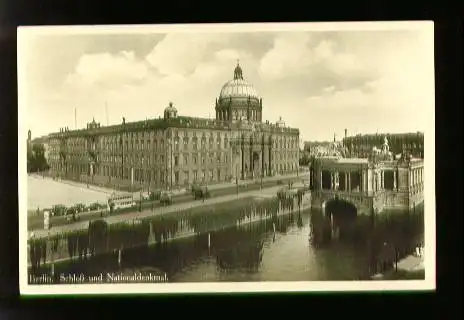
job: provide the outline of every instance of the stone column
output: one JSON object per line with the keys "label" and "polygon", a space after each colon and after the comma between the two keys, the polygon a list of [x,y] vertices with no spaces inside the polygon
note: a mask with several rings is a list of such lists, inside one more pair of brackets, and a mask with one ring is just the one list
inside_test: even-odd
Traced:
{"label": "stone column", "polygon": [[384,179],[384,175],[385,171],[383,169],[381,172],[381,188],[382,190],[385,188],[384,181],[385,183]]}
{"label": "stone column", "polygon": [[363,168],[362,173],[362,178],[363,188],[363,192],[364,192],[368,191],[367,174],[367,173]]}
{"label": "stone column", "polygon": [[396,170],[395,168],[393,174],[394,172],[393,185],[394,190],[397,190],[397,175]]}
{"label": "stone column", "polygon": [[348,180],[347,178],[348,182],[348,192],[351,192],[351,171],[349,171],[348,174]]}
{"label": "stone column", "polygon": [[335,179],[334,172],[331,172],[331,188],[329,189],[333,190],[334,189]]}
{"label": "stone column", "polygon": [[345,181],[345,191],[348,191],[348,173],[346,172],[344,172],[345,179],[344,183]]}
{"label": "stone column", "polygon": [[320,178],[319,182],[320,186],[321,191],[323,187],[322,178],[322,170],[320,170],[319,178]]}
{"label": "stone column", "polygon": [[359,190],[361,193],[364,189],[364,173],[361,169],[361,172],[358,172],[358,177],[360,181],[359,182]]}

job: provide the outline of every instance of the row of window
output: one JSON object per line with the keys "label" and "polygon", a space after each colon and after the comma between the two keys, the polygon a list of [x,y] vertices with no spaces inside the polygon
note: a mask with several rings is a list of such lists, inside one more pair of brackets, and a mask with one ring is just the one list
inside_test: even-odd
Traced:
{"label": "row of window", "polygon": [[[207,154],[196,154],[190,155],[186,154],[182,155],[174,155],[173,160],[175,165],[187,165],[192,163],[195,165],[199,163],[205,164],[208,158],[210,163],[217,162],[229,162],[229,156],[227,152],[212,152]],[[163,164],[165,160],[165,155],[161,154],[161,155],[156,154],[147,156],[135,154],[136,155],[128,155],[124,156],[124,162],[131,164],[139,164],[143,165],[146,163],[147,165],[159,163]],[[299,156],[297,152],[288,152],[284,153],[274,152],[271,155],[271,160],[280,161],[288,159],[295,159]],[[109,155],[103,154],[96,157],[97,162],[101,161],[105,162],[122,163],[122,155]],[[80,154],[69,154],[70,163],[81,160],[82,158],[87,159],[88,155],[85,153]],[[60,160],[59,155],[51,155],[49,159],[53,162],[59,162]]]}
{"label": "row of window", "polygon": [[[193,181],[205,180],[212,181],[223,181],[228,174],[228,170],[226,169],[217,168],[217,169],[185,171],[181,171],[177,170],[173,172],[173,182],[178,185],[181,180],[184,182],[190,182],[190,178],[193,178]],[[164,182],[165,180],[169,180],[169,170],[162,169],[160,170],[154,170],[134,169],[134,180],[138,182]],[[120,169],[112,167],[102,166],[102,176],[120,177],[121,173]],[[294,171],[297,167],[296,163],[288,163],[272,166],[272,169],[284,173],[282,172]],[[124,170],[124,179],[130,179],[130,170],[126,168]],[[95,172],[100,175],[100,169]],[[244,169],[247,173],[247,168]]]}
{"label": "row of window", "polygon": [[[125,138],[121,135],[105,136],[101,136],[99,145],[101,149],[112,150],[118,149],[122,144],[127,149],[131,149],[142,150],[146,148],[149,149],[151,148],[157,150],[158,148],[158,143],[154,133],[137,133],[129,132],[127,138]],[[177,131],[174,134],[174,144],[178,147],[182,139],[183,148],[187,150],[190,139],[195,150],[200,139],[202,148],[207,146],[207,140],[211,149],[215,144],[218,149],[223,147],[228,149],[229,145],[227,132],[223,140],[219,131],[214,139],[212,132],[208,139],[204,134],[201,138],[196,137],[196,131],[193,132],[193,137],[189,138],[187,131],[184,131],[183,138],[180,138]],[[273,139],[273,147],[276,148],[278,147],[287,149],[298,148],[298,137],[289,137],[284,136]],[[87,147],[87,139],[79,137],[67,140],[66,145],[67,148],[73,150],[85,150]],[[62,145],[62,141],[58,139],[51,139],[50,144],[52,152],[58,152]],[[160,137],[159,142],[159,148],[162,149],[165,147],[165,139]],[[95,149],[95,144],[93,144],[91,148]]]}
{"label": "row of window", "polygon": [[[153,180],[158,181],[158,177],[163,181],[164,176],[168,174],[170,170],[162,169],[134,169],[134,180],[139,181],[148,181]],[[184,179],[190,177],[190,173],[191,171],[195,180],[206,177],[206,172],[216,172],[218,178],[221,174],[225,175],[228,170],[225,168],[215,168],[217,169],[201,170],[196,170],[190,171],[186,170],[182,171],[178,170],[174,170],[174,176],[178,176],[182,172]],[[121,168],[109,166],[95,166],[92,172],[96,175],[100,175],[106,177],[110,177],[119,178],[121,175]],[[297,167],[297,163],[285,163],[283,164],[273,164],[271,169],[279,172],[294,171]],[[69,166],[67,172],[74,174],[89,174],[91,170],[89,165],[78,165],[76,166]],[[66,171],[60,164],[52,164],[51,168],[56,171]],[[130,179],[131,171],[129,168],[124,168],[123,173],[125,179]],[[244,169],[248,173],[248,167],[246,163]],[[264,168],[268,168],[268,164],[266,163]]]}
{"label": "row of window", "polygon": [[[159,148],[156,140],[151,143],[151,139],[146,141],[142,140],[131,140],[130,142],[126,140],[123,142],[114,142],[106,141],[108,142],[101,141],[100,146],[101,150],[112,152],[121,149],[121,145],[126,150],[152,150],[165,149],[165,145],[163,140],[160,140]],[[207,142],[206,138],[202,138],[200,141],[200,145],[201,149],[206,149],[207,146],[210,149],[226,149],[230,147],[229,141],[226,137],[223,141],[220,138],[215,141],[211,139]],[[286,141],[278,140],[273,140],[273,148],[286,149],[293,149],[297,148],[296,142],[292,140]],[[68,146],[67,151],[72,152],[82,151],[83,153],[87,148],[87,143],[72,146],[74,145]],[[189,138],[182,138],[182,150],[189,150]],[[173,150],[181,150],[181,144],[180,139],[174,139],[173,144]],[[198,138],[192,138],[191,149],[198,150]],[[51,147],[51,151],[56,153],[60,150],[59,146],[53,145]],[[93,144],[91,149],[96,150],[96,145]],[[169,146],[169,140],[167,146]]]}

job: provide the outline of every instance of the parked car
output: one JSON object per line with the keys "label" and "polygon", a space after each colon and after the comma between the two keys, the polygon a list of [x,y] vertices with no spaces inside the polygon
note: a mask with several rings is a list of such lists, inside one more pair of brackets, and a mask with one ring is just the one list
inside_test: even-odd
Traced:
{"label": "parked car", "polygon": [[54,205],[52,208],[52,215],[55,216],[61,216],[65,215],[67,209],[64,205],[58,204],[60,205]]}
{"label": "parked car", "polygon": [[160,197],[160,204],[167,205],[171,205],[172,203],[172,198],[173,194],[169,192],[162,192],[161,196]]}
{"label": "parked car", "polygon": [[77,213],[84,212],[86,208],[86,205],[81,203],[76,204],[74,207],[75,208]]}
{"label": "parked car", "polygon": [[154,190],[150,192],[150,200],[153,201],[160,200],[161,194],[162,193],[161,190]]}
{"label": "parked car", "polygon": [[91,204],[90,203],[89,207],[91,211],[95,211],[103,208],[106,208],[106,205],[102,205],[96,202]]}
{"label": "parked car", "polygon": [[194,191],[194,198],[195,200],[200,199],[206,199],[211,197],[210,193],[207,187],[205,186],[197,188]]}
{"label": "parked car", "polygon": [[151,200],[150,199],[150,192],[142,192],[141,196],[143,201]]}
{"label": "parked car", "polygon": [[77,212],[76,208],[68,208],[66,212],[66,220],[69,222],[80,220],[80,217],[78,211]]}

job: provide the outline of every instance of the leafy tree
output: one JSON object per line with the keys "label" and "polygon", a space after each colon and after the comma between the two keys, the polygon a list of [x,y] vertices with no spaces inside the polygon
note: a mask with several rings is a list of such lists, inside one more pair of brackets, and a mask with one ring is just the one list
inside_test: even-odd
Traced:
{"label": "leafy tree", "polygon": [[303,151],[302,153],[301,151],[301,156],[299,160],[299,165],[306,166],[310,164],[310,160],[311,160],[308,152]]}
{"label": "leafy tree", "polygon": [[43,144],[39,143],[32,145],[32,148],[28,149],[27,156],[27,168],[28,172],[36,172],[45,171],[49,169],[49,166],[46,160],[45,155],[45,149]]}

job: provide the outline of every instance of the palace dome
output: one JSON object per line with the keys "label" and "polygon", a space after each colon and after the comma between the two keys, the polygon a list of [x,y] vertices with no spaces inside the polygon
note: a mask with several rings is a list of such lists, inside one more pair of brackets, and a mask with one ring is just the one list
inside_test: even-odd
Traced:
{"label": "palace dome", "polygon": [[227,99],[244,98],[250,98],[258,100],[261,98],[258,95],[258,94],[253,85],[249,84],[246,80],[243,79],[242,70],[238,63],[234,71],[234,78],[223,85],[220,93],[219,100]]}

